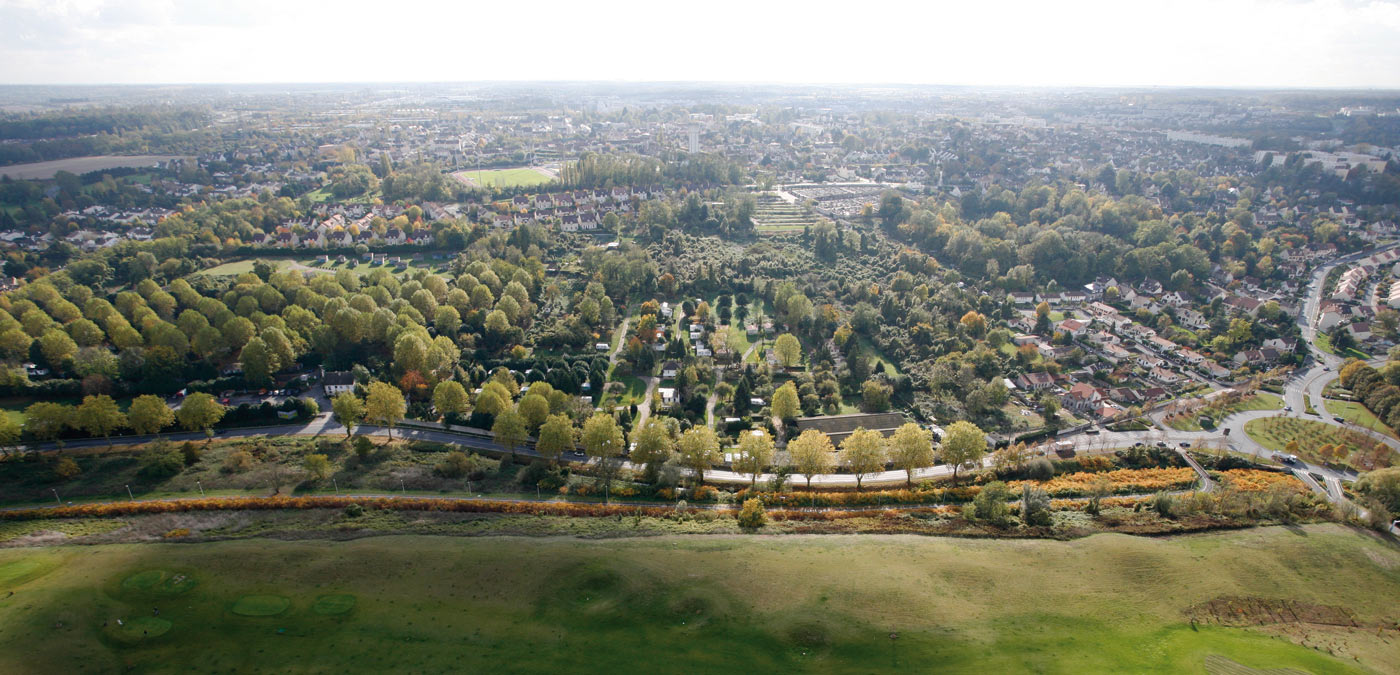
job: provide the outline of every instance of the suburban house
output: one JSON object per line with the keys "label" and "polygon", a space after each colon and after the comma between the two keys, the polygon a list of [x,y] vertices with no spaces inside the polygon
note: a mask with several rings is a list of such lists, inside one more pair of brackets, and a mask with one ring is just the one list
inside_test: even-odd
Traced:
{"label": "suburban house", "polygon": [[1041,391],[1054,385],[1054,378],[1050,374],[1042,372],[1031,372],[1018,375],[1015,381],[1016,386],[1022,390],[1035,391]]}
{"label": "suburban house", "polygon": [[355,385],[353,374],[349,371],[326,371],[323,369],[321,373],[321,381],[326,397],[331,398],[343,393],[352,392]]}
{"label": "suburban house", "polygon": [[680,366],[677,361],[672,360],[663,364],[661,370],[661,375],[663,378],[670,379],[677,377]]}

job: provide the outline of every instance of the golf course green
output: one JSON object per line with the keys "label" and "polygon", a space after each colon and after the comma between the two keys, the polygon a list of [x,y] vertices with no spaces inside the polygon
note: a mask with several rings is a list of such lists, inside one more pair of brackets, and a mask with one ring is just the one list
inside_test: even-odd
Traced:
{"label": "golf course green", "polygon": [[[1164,538],[1100,535],[1074,541],[957,539],[908,536],[659,537],[631,539],[387,536],[345,541],[242,540],[210,543],[98,545],[0,549],[0,672],[621,672],[1124,672],[1199,673],[1284,668],[1313,673],[1394,672],[1400,669],[1400,549],[1371,535],[1331,524]],[[1219,599],[1228,607],[1290,602],[1299,622],[1240,613],[1215,622],[1199,608]],[[1344,626],[1311,616],[1348,617]]]}

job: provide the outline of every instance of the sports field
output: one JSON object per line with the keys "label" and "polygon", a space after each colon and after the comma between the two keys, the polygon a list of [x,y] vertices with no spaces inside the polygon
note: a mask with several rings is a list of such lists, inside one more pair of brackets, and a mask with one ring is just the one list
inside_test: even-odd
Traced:
{"label": "sports field", "polygon": [[1322,525],[1155,539],[1106,534],[1069,542],[947,539],[904,536],[663,537],[635,539],[386,536],[338,542],[249,540],[194,544],[135,544],[0,550],[0,672],[688,672],[1255,672],[1249,669],[1290,668],[1309,673],[1396,672],[1399,668],[1400,549],[1343,527]]}
{"label": "sports field", "polygon": [[524,168],[469,170],[459,171],[452,174],[456,179],[470,186],[510,188],[517,187],[525,187],[543,184],[553,180],[552,176],[538,169],[526,167]]}

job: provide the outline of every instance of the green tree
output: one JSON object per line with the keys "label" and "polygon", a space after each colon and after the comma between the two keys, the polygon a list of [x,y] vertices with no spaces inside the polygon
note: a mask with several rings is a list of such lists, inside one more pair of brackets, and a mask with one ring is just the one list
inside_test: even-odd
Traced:
{"label": "green tree", "polygon": [[253,337],[244,347],[241,354],[241,360],[245,379],[250,383],[256,385],[264,385],[272,381],[272,375],[280,369],[276,354],[269,347],[262,337]]}
{"label": "green tree", "polygon": [[766,512],[761,498],[753,497],[745,501],[737,517],[737,522],[740,527],[747,531],[757,530],[766,524]]}
{"label": "green tree", "polygon": [[588,419],[584,424],[581,439],[586,454],[591,457],[601,459],[608,459],[617,457],[622,454],[624,441],[622,433],[611,415],[598,413]]}
{"label": "green tree", "polygon": [[772,437],[766,430],[761,429],[741,434],[739,441],[739,456],[732,465],[737,472],[751,474],[751,488],[756,487],[757,476],[772,463],[774,455],[774,442]]}
{"label": "green tree", "polygon": [[813,429],[808,429],[787,445],[787,450],[797,470],[803,474],[806,480],[807,489],[810,490],[811,481],[814,475],[830,473],[834,467],[834,448],[828,436],[823,432]]}
{"label": "green tree", "polygon": [[777,338],[774,344],[774,349],[777,356],[785,367],[791,367],[800,361],[802,348],[800,342],[791,333],[785,333]]}
{"label": "green tree", "polygon": [[707,426],[695,426],[683,433],[677,442],[678,454],[681,464],[695,472],[697,484],[704,484],[704,471],[722,459],[718,438],[713,429]]}
{"label": "green tree", "polygon": [[891,462],[896,468],[907,471],[907,485],[912,485],[912,477],[915,470],[930,466],[934,463],[934,456],[931,432],[910,421],[899,427],[888,441]]}
{"label": "green tree", "polygon": [[186,396],[176,413],[176,417],[181,426],[189,431],[203,430],[208,438],[212,440],[212,431],[214,426],[225,415],[226,408],[218,403],[212,395],[201,392],[195,392]]}
{"label": "green tree", "polygon": [[515,451],[528,437],[525,420],[515,409],[507,409],[496,416],[492,428],[492,432],[496,443],[504,447],[514,457]]}
{"label": "green tree", "polygon": [[795,419],[801,410],[796,386],[792,381],[788,381],[774,393],[771,406],[772,414],[776,417],[783,420]]}
{"label": "green tree", "polygon": [[391,439],[394,426],[403,419],[406,413],[406,406],[403,394],[398,388],[386,382],[376,381],[369,384],[367,398],[365,404],[365,420],[387,427]]}
{"label": "green tree", "polygon": [[988,522],[998,527],[1004,527],[1009,523],[1010,509],[1008,502],[1011,496],[1010,490],[1004,482],[994,481],[982,487],[973,500],[972,508],[968,510],[968,515],[977,520]]}
{"label": "green tree", "polygon": [[101,436],[106,439],[111,447],[110,435],[114,431],[127,425],[126,415],[122,413],[113,399],[107,395],[89,395],[84,398],[74,411],[74,425],[93,436]]}
{"label": "green tree", "polygon": [[858,428],[841,443],[840,463],[855,475],[857,483],[857,491],[861,490],[864,475],[877,472],[884,468],[886,457],[885,440],[881,432]]}
{"label": "green tree", "polygon": [[50,402],[41,402],[32,404],[25,409],[25,419],[24,430],[31,436],[39,441],[56,441],[61,449],[62,445],[60,437],[73,423],[73,410],[71,406]]}
{"label": "green tree", "polygon": [[943,440],[942,455],[945,462],[953,465],[953,481],[956,485],[958,471],[963,464],[980,461],[985,454],[987,445],[985,433],[978,426],[966,421],[956,421],[946,429],[946,436]]}
{"label": "green tree", "polygon": [[633,462],[647,465],[649,470],[653,470],[670,459],[674,452],[675,442],[665,421],[657,417],[651,417],[634,434],[636,447],[631,451],[630,457]]}
{"label": "green tree", "polygon": [[539,454],[555,463],[564,452],[573,450],[577,433],[572,421],[566,414],[556,414],[549,416],[539,430],[536,447]]}
{"label": "green tree", "polygon": [[365,402],[351,392],[346,391],[336,396],[332,401],[332,417],[345,428],[348,439],[353,433],[354,428],[358,425],[365,415]]}
{"label": "green tree", "polygon": [[432,397],[433,403],[438,413],[443,415],[443,424],[445,428],[448,424],[451,416],[464,414],[468,408],[468,395],[464,387],[458,382],[454,380],[446,380],[437,384],[434,389]]}
{"label": "green tree", "polygon": [[548,399],[544,396],[531,393],[522,397],[517,404],[517,409],[524,421],[528,432],[536,434],[550,413],[550,407]]}
{"label": "green tree", "polygon": [[175,414],[164,401],[161,397],[153,395],[143,395],[134,399],[129,407],[127,415],[129,424],[135,433],[143,435],[159,434],[161,430],[175,422]]}
{"label": "green tree", "polygon": [[332,466],[327,455],[323,454],[315,453],[306,456],[303,461],[303,467],[315,480],[322,481],[329,477],[332,472]]}
{"label": "green tree", "polygon": [[41,352],[50,365],[56,368],[65,368],[65,362],[77,354],[78,346],[68,334],[59,328],[52,328],[43,333],[38,340]]}

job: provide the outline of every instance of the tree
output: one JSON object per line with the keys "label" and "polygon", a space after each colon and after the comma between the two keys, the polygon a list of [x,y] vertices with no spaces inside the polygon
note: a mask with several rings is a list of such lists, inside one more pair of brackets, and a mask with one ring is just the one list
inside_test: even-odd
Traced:
{"label": "tree", "polygon": [[433,404],[439,414],[443,414],[443,423],[444,427],[448,426],[450,417],[454,415],[460,415],[466,412],[469,400],[465,388],[458,382],[454,380],[446,380],[437,384],[432,395]]}
{"label": "tree", "polygon": [[329,477],[332,471],[332,466],[326,454],[308,454],[304,459],[303,465],[307,472],[316,480],[324,480]]}
{"label": "tree", "polygon": [[587,420],[584,425],[581,438],[586,454],[597,460],[603,478],[605,495],[609,487],[616,468],[615,459],[623,453],[625,441],[621,430],[611,415],[598,413]]}
{"label": "tree", "polygon": [[866,380],[862,386],[862,403],[866,412],[883,412],[889,410],[892,388],[881,377],[877,376]]}
{"label": "tree", "polygon": [[829,473],[834,466],[834,448],[828,436],[824,433],[813,428],[805,431],[787,445],[787,450],[795,466],[805,477],[808,491],[809,491],[813,475]]}
{"label": "tree", "polygon": [[182,427],[190,431],[203,430],[208,438],[212,439],[212,428],[224,415],[226,410],[210,393],[196,392],[186,396],[176,413],[176,417]]}
{"label": "tree", "polygon": [[256,385],[266,384],[272,380],[272,374],[281,369],[276,356],[261,337],[254,337],[244,346],[240,357],[242,362],[245,379],[250,383]]}
{"label": "tree", "polygon": [[953,481],[956,485],[958,469],[964,464],[981,460],[986,451],[986,435],[978,426],[966,421],[958,421],[950,425],[947,429],[947,434],[943,441],[942,454],[944,461],[953,465]]}
{"label": "tree", "polygon": [[840,462],[856,476],[857,490],[861,491],[863,475],[880,471],[885,466],[886,454],[884,436],[879,432],[862,428],[858,428],[841,443]]}
{"label": "tree", "polygon": [[794,419],[800,412],[799,398],[794,382],[788,381],[774,393],[772,403],[772,414],[782,420]]}
{"label": "tree", "polygon": [[574,448],[577,433],[571,419],[566,414],[556,414],[549,416],[539,430],[536,447],[538,453],[555,463],[563,453]]}
{"label": "tree", "polygon": [[142,395],[132,401],[127,414],[128,422],[135,433],[143,435],[154,434],[158,435],[162,429],[174,423],[175,419],[175,414],[159,396],[151,395]]}
{"label": "tree", "polygon": [[581,438],[586,454],[591,457],[605,459],[617,457],[622,454],[624,440],[621,430],[611,415],[598,413],[588,419],[584,425]]}
{"label": "tree", "polygon": [[68,334],[59,328],[52,328],[41,335],[38,340],[41,352],[50,365],[56,368],[64,367],[64,362],[76,355],[79,347]]}
{"label": "tree", "polygon": [[696,473],[697,484],[704,484],[704,471],[722,459],[718,438],[713,429],[707,426],[696,426],[682,434],[677,444],[679,457],[682,464]]}
{"label": "tree", "polygon": [[25,410],[25,419],[24,430],[37,440],[42,441],[58,441],[59,447],[62,448],[62,442],[58,440],[62,433],[72,425],[73,415],[73,407],[51,402],[40,402],[28,406]]}
{"label": "tree", "polygon": [[492,431],[495,441],[506,449],[514,456],[516,448],[524,442],[528,436],[524,418],[514,409],[507,409],[496,416],[492,427]]}
{"label": "tree", "polygon": [[523,419],[527,429],[531,433],[536,433],[550,413],[550,407],[548,399],[544,396],[532,393],[524,396],[517,404],[517,410]]}
{"label": "tree", "polygon": [[737,523],[742,529],[750,531],[760,528],[766,524],[766,512],[761,498],[753,497],[745,501],[737,517]]}
{"label": "tree", "polygon": [[0,450],[14,446],[20,438],[23,430],[20,424],[16,421],[14,417],[9,415],[0,415]]}
{"label": "tree", "polygon": [[796,364],[800,361],[802,351],[800,342],[791,333],[785,333],[776,339],[774,346],[775,353],[785,367],[790,367]]}
{"label": "tree", "polygon": [[1355,484],[1357,491],[1377,501],[1392,513],[1400,513],[1400,466],[1374,470],[1363,474]]}
{"label": "tree", "polygon": [[930,432],[911,421],[899,427],[889,439],[888,446],[891,461],[895,467],[907,471],[907,484],[912,485],[912,474],[917,469],[931,466],[934,462],[933,446]]}
{"label": "tree", "polygon": [[365,402],[351,392],[346,391],[336,396],[332,401],[332,414],[334,419],[346,428],[347,439],[353,434],[353,430],[365,416]]}
{"label": "tree", "polygon": [[387,427],[391,439],[393,427],[404,418],[406,411],[406,406],[403,394],[398,388],[386,382],[376,381],[369,384],[365,407],[365,420]]}
{"label": "tree", "polygon": [[766,430],[760,429],[743,434],[739,440],[739,458],[734,461],[733,466],[735,470],[751,475],[751,488],[756,486],[757,475],[772,463],[774,454],[774,443],[770,434]]}
{"label": "tree", "polygon": [[661,419],[657,417],[651,417],[638,429],[634,435],[636,447],[631,451],[631,460],[635,463],[641,463],[647,465],[649,469],[653,469],[668,461],[674,452],[675,443],[667,424]]}
{"label": "tree", "polygon": [[1008,503],[1011,493],[1007,485],[999,480],[984,485],[974,498],[973,503],[968,515],[975,519],[988,522],[999,527],[1003,527],[1009,522],[1010,508]]}

